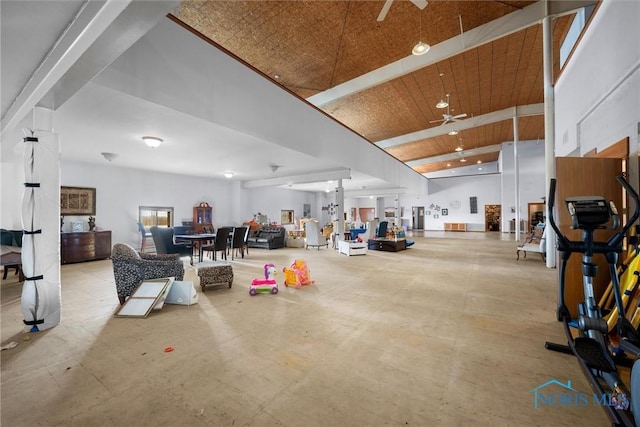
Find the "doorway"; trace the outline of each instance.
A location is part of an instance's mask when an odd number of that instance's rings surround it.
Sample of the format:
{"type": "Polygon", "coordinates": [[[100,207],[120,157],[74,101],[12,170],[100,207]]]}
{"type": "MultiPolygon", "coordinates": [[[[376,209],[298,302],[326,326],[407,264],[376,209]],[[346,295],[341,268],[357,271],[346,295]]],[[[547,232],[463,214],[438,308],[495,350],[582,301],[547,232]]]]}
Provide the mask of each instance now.
{"type": "Polygon", "coordinates": [[[485,231],[500,231],[501,229],[500,223],[501,213],[501,205],[485,205],[485,231]]]}
{"type": "Polygon", "coordinates": [[[546,218],[545,209],[545,203],[528,203],[528,215],[527,219],[528,223],[528,228],[527,233],[532,233],[536,226],[540,223],[545,223],[546,218]]]}
{"type": "Polygon", "coordinates": [[[416,206],[412,207],[412,229],[417,230],[423,230],[424,228],[424,216],[425,208],[422,206],[419,207],[416,206]]]}
{"type": "Polygon", "coordinates": [[[375,208],[359,208],[359,213],[360,221],[365,224],[370,221],[372,221],[375,217],[375,208]]]}

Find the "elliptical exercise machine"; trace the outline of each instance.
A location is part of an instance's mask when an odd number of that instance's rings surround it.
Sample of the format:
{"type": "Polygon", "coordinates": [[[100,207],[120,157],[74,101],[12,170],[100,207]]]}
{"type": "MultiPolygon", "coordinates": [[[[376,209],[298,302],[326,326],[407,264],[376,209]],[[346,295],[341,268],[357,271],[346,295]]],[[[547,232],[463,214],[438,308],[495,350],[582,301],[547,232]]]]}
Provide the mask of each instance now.
{"type": "Polygon", "coordinates": [[[557,237],[557,248],[561,256],[559,279],[557,319],[562,322],[568,341],[568,346],[548,342],[544,343],[547,349],[575,355],[584,374],[597,395],[609,395],[611,404],[602,406],[614,426],[635,426],[634,414],[640,414],[640,358],[635,361],[632,368],[630,390],[621,379],[615,362],[626,353],[636,357],[640,356],[640,335],[626,318],[617,273],[618,254],[622,252],[622,244],[626,233],[640,215],[640,200],[638,195],[622,176],[617,176],[617,180],[634,201],[635,209],[633,217],[605,242],[594,241],[595,229],[618,229],[620,225],[618,212],[613,202],[608,202],[601,196],[571,197],[564,200],[572,221],[571,229],[582,229],[582,241],[572,241],[561,233],[553,217],[553,210],[555,199],[556,180],[552,178],[549,193],[549,222],[557,237]],[[620,340],[617,348],[613,348],[608,332],[608,325],[594,295],[593,283],[598,267],[593,261],[594,254],[603,254],[607,261],[613,287],[615,303],[618,310],[617,332],[620,340]],[[584,300],[578,304],[578,318],[573,320],[565,301],[565,278],[568,259],[575,253],[581,253],[584,300]],[[578,337],[574,337],[573,329],[577,329],[578,337]]]}

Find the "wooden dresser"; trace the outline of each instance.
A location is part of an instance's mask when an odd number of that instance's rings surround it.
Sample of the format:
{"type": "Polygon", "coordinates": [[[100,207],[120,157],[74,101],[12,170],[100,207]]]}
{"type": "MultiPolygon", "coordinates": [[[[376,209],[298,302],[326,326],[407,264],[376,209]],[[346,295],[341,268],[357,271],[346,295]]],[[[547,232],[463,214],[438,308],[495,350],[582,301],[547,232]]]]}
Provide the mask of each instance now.
{"type": "Polygon", "coordinates": [[[61,264],[82,262],[110,258],[111,254],[111,231],[96,231],[94,232],[77,232],[61,233],[61,264]]]}

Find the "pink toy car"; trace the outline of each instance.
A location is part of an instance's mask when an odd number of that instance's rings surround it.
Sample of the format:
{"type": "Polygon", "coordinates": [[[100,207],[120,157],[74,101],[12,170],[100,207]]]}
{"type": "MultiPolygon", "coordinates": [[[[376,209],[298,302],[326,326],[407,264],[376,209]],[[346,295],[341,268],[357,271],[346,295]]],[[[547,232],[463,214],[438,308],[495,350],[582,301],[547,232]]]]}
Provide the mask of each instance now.
{"type": "Polygon", "coordinates": [[[263,293],[278,294],[278,286],[276,281],[274,277],[276,273],[276,269],[274,264],[265,264],[264,269],[265,279],[253,279],[249,291],[250,296],[254,296],[259,293],[263,293]]]}

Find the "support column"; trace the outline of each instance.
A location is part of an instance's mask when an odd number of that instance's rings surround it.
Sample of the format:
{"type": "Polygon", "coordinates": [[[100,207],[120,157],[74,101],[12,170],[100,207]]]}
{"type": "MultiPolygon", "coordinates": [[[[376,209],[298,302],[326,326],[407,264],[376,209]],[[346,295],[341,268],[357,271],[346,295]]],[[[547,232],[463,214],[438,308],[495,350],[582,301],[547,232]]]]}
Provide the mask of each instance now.
{"type": "MultiPolygon", "coordinates": [[[[553,43],[552,26],[552,22],[548,12],[549,8],[549,1],[545,0],[546,16],[542,19],[543,39],[543,59],[544,77],[543,81],[544,93],[545,157],[545,191],[547,197],[550,184],[550,180],[556,177],[555,166],[555,154],[554,150],[555,144],[554,96],[553,79],[553,66],[552,49],[553,43]]],[[[546,202],[547,218],[545,219],[546,245],[546,266],[552,268],[556,266],[556,250],[555,246],[556,238],[555,233],[547,223],[549,216],[549,201],[545,198],[546,202]]]]}
{"type": "Polygon", "coordinates": [[[516,209],[515,214],[515,238],[516,242],[519,242],[521,237],[520,234],[520,201],[519,178],[518,146],[519,139],[518,122],[517,108],[514,108],[513,126],[514,138],[513,150],[514,154],[514,173],[515,195],[515,205],[516,209]]]}
{"type": "MultiPolygon", "coordinates": [[[[344,238],[345,225],[344,216],[344,189],[342,185],[342,179],[340,179],[336,182],[338,183],[335,192],[336,217],[334,232],[336,235],[336,240],[343,240],[344,238]]],[[[337,242],[336,247],[337,249],[337,242]]]]}
{"type": "Polygon", "coordinates": [[[60,155],[58,135],[53,132],[53,111],[36,106],[33,110],[33,128],[23,140],[24,153],[25,188],[22,203],[22,226],[23,230],[22,251],[22,266],[25,277],[22,291],[21,304],[25,324],[31,332],[43,331],[59,324],[61,316],[60,249],[60,155]]]}

